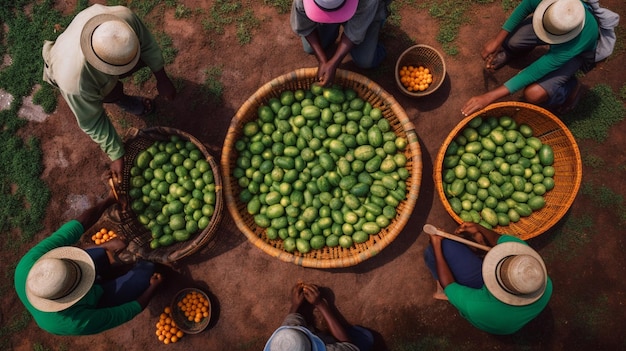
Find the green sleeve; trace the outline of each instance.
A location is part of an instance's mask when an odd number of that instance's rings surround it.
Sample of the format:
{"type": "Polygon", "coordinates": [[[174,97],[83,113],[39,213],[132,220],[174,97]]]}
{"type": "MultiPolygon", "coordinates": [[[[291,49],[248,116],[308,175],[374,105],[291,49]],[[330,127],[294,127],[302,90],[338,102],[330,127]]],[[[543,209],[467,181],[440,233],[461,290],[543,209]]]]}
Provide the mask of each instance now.
{"type": "Polygon", "coordinates": [[[65,94],[62,92],[65,99],[76,117],[79,126],[93,141],[97,143],[100,147],[109,157],[113,162],[123,156],[125,151],[122,140],[105,112],[101,99],[96,98],[92,99],[86,96],[65,94]]]}
{"type": "Polygon", "coordinates": [[[127,21],[136,33],[140,43],[141,51],[141,59],[154,73],[164,68],[165,62],[160,48],[154,37],[137,15],[132,12],[132,16],[127,21]]]}
{"type": "Polygon", "coordinates": [[[527,17],[534,12],[540,1],[541,0],[523,0],[514,10],[501,28],[510,33],[527,17]]]}
{"type": "Polygon", "coordinates": [[[142,311],[140,304],[136,301],[132,301],[121,305],[107,308],[93,309],[81,309],[80,311],[76,311],[70,318],[78,323],[75,326],[76,330],[81,332],[74,334],[77,335],[87,335],[96,334],[123,324],[131,320],[142,311]]]}

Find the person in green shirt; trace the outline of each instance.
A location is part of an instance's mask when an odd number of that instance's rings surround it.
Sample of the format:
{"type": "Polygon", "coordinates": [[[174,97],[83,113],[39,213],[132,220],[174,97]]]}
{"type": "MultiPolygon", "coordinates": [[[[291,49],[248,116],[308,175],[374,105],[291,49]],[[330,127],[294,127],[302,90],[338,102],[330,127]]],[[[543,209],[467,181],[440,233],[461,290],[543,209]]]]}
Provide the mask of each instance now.
{"type": "Polygon", "coordinates": [[[130,266],[113,266],[115,253],[126,246],[120,239],[114,239],[96,247],[85,249],[73,246],[79,241],[85,230],[93,226],[108,207],[117,202],[112,195],[83,212],[79,217],[64,224],[54,233],[37,244],[25,254],[16,266],[14,278],[15,289],[19,298],[40,328],[50,333],[58,335],[86,335],[95,334],[113,328],[131,320],[145,308],[163,281],[161,274],[156,272],[153,263],[140,260],[130,266]]]}
{"type": "Polygon", "coordinates": [[[580,0],[522,0],[504,24],[498,34],[484,45],[480,55],[486,62],[485,69],[490,70],[498,69],[511,60],[525,55],[538,46],[548,46],[548,51],[502,85],[481,95],[471,97],[460,110],[466,117],[493,102],[523,89],[523,99],[530,103],[545,107],[559,113],[567,113],[575,106],[580,96],[580,84],[575,76],[577,70],[590,71],[595,65],[595,53],[599,32],[598,24],[591,10],[580,0]]]}
{"type": "Polygon", "coordinates": [[[75,116],[80,128],[96,142],[112,161],[110,168],[114,179],[121,181],[122,177],[124,146],[103,107],[103,103],[114,103],[127,112],[137,115],[145,115],[154,109],[154,101],[143,97],[125,95],[120,78],[128,77],[138,70],[147,66],[153,73],[157,81],[157,88],[160,95],[169,100],[174,99],[176,94],[175,88],[164,69],[165,62],[159,45],[139,17],[126,7],[95,4],[78,13],[61,35],[54,41],[45,41],[42,51],[44,63],[43,79],[58,89],[75,116]]]}
{"type": "Polygon", "coordinates": [[[439,286],[443,288],[444,298],[454,305],[462,316],[477,328],[492,334],[503,335],[513,334],[542,312],[547,305],[552,294],[552,280],[548,277],[545,265],[540,255],[519,238],[509,235],[501,235],[476,223],[464,222],[456,229],[455,235],[466,236],[481,244],[491,248],[483,258],[463,243],[443,238],[437,235],[430,235],[430,244],[423,254],[426,264],[437,281],[439,286]]]}

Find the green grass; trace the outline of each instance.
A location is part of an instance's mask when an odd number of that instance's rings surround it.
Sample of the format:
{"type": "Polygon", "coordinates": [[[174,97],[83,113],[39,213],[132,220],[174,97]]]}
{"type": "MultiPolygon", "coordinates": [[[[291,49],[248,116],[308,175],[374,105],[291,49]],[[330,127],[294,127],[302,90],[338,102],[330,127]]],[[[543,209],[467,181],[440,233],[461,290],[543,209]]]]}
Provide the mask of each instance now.
{"type": "Polygon", "coordinates": [[[576,139],[591,139],[599,143],[603,142],[607,139],[609,130],[616,124],[624,119],[626,115],[626,109],[622,101],[620,101],[609,86],[604,84],[599,84],[588,91],[581,99],[579,103],[573,111],[563,116],[563,120],[570,130],[576,139]]]}
{"type": "Polygon", "coordinates": [[[250,3],[248,2],[243,3],[239,1],[216,0],[209,10],[209,17],[202,19],[202,28],[209,34],[223,35],[225,32],[225,27],[232,25],[236,25],[236,34],[240,45],[245,45],[251,42],[254,31],[260,27],[260,21],[255,16],[250,3]]]}
{"type": "Polygon", "coordinates": [[[620,222],[615,224],[626,224],[626,205],[622,194],[617,193],[612,189],[604,185],[597,185],[592,182],[585,182],[581,188],[581,194],[585,195],[590,197],[595,205],[602,209],[609,211],[614,211],[616,216],[620,222]]]}
{"type": "Polygon", "coordinates": [[[222,73],[222,68],[213,66],[204,70],[205,80],[200,89],[202,96],[203,100],[208,103],[212,103],[216,104],[222,101],[222,96],[224,87],[220,80],[222,73]]]}
{"type": "Polygon", "coordinates": [[[561,262],[569,260],[577,256],[580,251],[593,239],[592,237],[594,224],[593,219],[590,214],[584,214],[580,216],[571,216],[567,217],[562,228],[559,228],[554,234],[553,245],[545,255],[546,262],[561,262]]]}
{"type": "Polygon", "coordinates": [[[264,0],[264,4],[272,6],[278,9],[278,13],[283,14],[289,13],[291,9],[292,4],[292,0],[264,0]]]}

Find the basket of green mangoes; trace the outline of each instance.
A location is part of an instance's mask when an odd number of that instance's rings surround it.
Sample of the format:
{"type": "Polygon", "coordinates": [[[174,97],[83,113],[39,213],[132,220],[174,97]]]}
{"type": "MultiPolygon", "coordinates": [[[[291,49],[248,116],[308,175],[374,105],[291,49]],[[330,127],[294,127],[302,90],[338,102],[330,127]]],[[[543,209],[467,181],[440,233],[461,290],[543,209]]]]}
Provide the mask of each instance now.
{"type": "Polygon", "coordinates": [[[463,119],[448,135],[438,153],[434,168],[434,176],[437,192],[448,213],[459,223],[465,221],[479,223],[502,234],[511,234],[526,240],[544,233],[560,220],[569,209],[577,194],[582,178],[582,164],[579,149],[572,134],[559,119],[547,110],[531,104],[519,102],[504,102],[493,104],[463,119]]]}
{"type": "Polygon", "coordinates": [[[328,268],[352,266],[375,255],[396,238],[413,212],[420,186],[422,164],[419,144],[414,128],[407,115],[395,99],[374,82],[353,72],[338,70],[333,87],[323,87],[317,84],[317,68],[304,68],[278,77],[264,85],[243,104],[232,120],[225,140],[221,161],[224,177],[226,204],[238,227],[253,244],[265,252],[284,261],[307,267],[328,268]]]}
{"type": "Polygon", "coordinates": [[[123,177],[119,193],[125,203],[126,210],[121,213],[121,229],[123,237],[129,241],[128,250],[138,256],[151,261],[168,264],[192,254],[208,243],[213,237],[221,218],[223,204],[221,179],[217,162],[208,152],[203,144],[190,134],[177,129],[165,127],[152,127],[139,130],[134,130],[125,142],[123,177]]]}

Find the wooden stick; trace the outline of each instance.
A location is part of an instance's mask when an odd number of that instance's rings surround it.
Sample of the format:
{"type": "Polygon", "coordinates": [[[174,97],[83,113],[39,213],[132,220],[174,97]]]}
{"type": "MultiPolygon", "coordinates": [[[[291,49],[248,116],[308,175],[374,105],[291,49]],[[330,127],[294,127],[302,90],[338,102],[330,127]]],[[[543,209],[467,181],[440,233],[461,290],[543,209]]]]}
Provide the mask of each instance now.
{"type": "Polygon", "coordinates": [[[491,247],[477,243],[449,233],[441,231],[434,226],[430,224],[425,224],[423,228],[424,232],[434,235],[438,235],[448,239],[463,243],[467,245],[475,247],[481,249],[485,251],[490,251],[491,247]]]}

